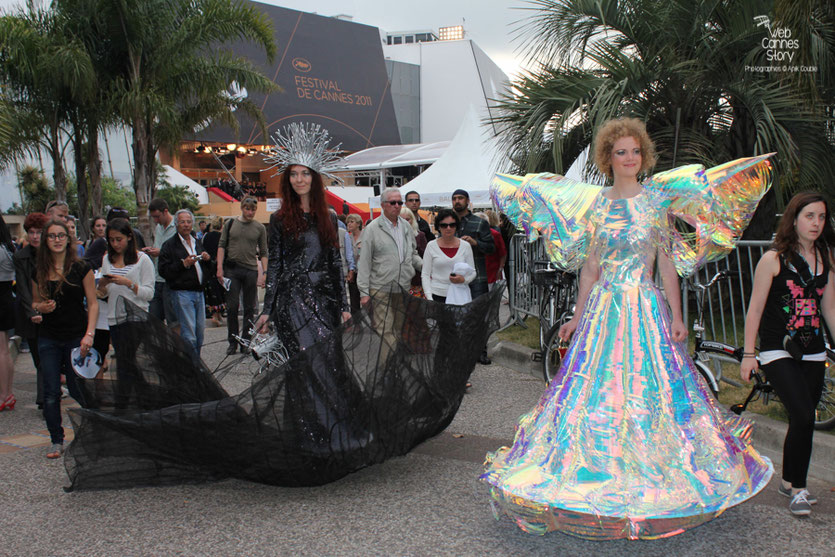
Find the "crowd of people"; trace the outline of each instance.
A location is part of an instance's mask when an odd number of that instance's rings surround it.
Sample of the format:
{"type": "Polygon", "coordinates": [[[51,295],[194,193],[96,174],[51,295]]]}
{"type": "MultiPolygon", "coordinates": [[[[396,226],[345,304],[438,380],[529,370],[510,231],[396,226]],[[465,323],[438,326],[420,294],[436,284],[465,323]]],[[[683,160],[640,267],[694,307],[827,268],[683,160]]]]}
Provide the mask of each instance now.
{"type": "Polygon", "coordinates": [[[244,179],[239,182],[226,179],[222,179],[212,184],[208,187],[215,187],[219,189],[236,200],[240,201],[247,197],[252,197],[260,201],[265,201],[267,194],[266,182],[256,182],[244,179]]]}
{"type": "MultiPolygon", "coordinates": [[[[451,208],[438,211],[431,226],[420,212],[420,194],[387,187],[380,195],[382,214],[365,225],[357,214],[338,216],[327,204],[321,171],[291,160],[281,174],[282,205],[265,226],[255,219],[259,196],[241,194],[241,216],[211,219],[195,229],[195,216],[185,208],[171,213],[165,200],[153,199],[147,208],[156,228],[150,245],[118,207],[91,221],[92,238],[81,246],[65,202],[51,202],[45,212],[25,216],[26,246],[18,249],[0,217],[0,409],[14,410],[13,365],[8,352],[8,335],[13,328],[28,341],[38,376],[36,402],[41,407],[52,442],[47,458],[61,457],[64,437],[60,407],[62,376],[71,397],[86,404],[71,364],[73,351],[108,353],[110,343],[120,344],[121,298],[147,311],[182,336],[196,365],[200,360],[207,314],[219,323],[226,311],[229,355],[246,349],[246,339],[269,324],[292,355],[328,338],[338,326],[364,307],[389,348],[399,343],[392,332],[401,330],[410,296],[448,305],[464,305],[489,292],[506,270],[506,227],[493,209],[474,214],[467,190],[453,191],[451,208]],[[264,304],[258,312],[258,288],[265,288],[264,304]]],[[[644,516],[674,517],[683,502],[667,496],[667,471],[689,481],[727,486],[689,490],[687,504],[698,510],[683,518],[696,524],[757,493],[771,475],[770,463],[748,447],[722,418],[684,351],[687,329],[683,321],[677,274],[670,256],[656,242],[664,221],[638,178],[654,165],[654,147],[641,122],[617,119],[605,125],[596,138],[595,162],[615,185],[595,194],[591,209],[595,227],[583,265],[575,315],[559,332],[571,345],[565,357],[561,380],[553,382],[532,412],[521,419],[514,445],[490,455],[483,477],[499,510],[524,522],[581,533],[601,511],[583,494],[588,478],[602,474],[593,463],[608,461],[607,503],[616,506],[604,519],[615,530],[628,518],[618,513],[634,504],[631,483],[645,464],[656,470],[658,499],[639,502],[644,516]],[[580,475],[574,458],[543,458],[555,446],[592,466],[580,475]],[[659,444],[653,456],[633,449],[640,435],[659,444]],[[631,438],[620,437],[622,412],[626,412],[631,438]],[[687,453],[688,466],[671,470],[681,458],[668,451],[687,453]],[[663,294],[652,279],[655,264],[665,286],[663,294]],[[625,383],[643,380],[630,396],[625,383]],[[627,327],[636,338],[623,338],[627,327]]],[[[806,489],[815,406],[821,393],[825,355],[820,323],[835,327],[835,235],[825,197],[807,192],[793,197],[780,221],[774,247],[758,264],[745,330],[744,380],[760,365],[788,410],[789,422],[780,493],[790,497],[792,513],[806,516],[816,500],[806,489]],[[758,334],[761,344],[758,361],[754,346],[758,334]]],[[[379,369],[393,365],[387,348],[379,351],[379,369]]],[[[658,534],[648,519],[637,536],[658,534]]],[[[362,431],[346,431],[344,439],[361,442],[362,431]]],[[[119,389],[130,389],[130,377],[120,378],[119,389]]],[[[479,362],[491,364],[484,345],[479,362]]],[[[321,376],[322,386],[334,379],[321,376]]]]}

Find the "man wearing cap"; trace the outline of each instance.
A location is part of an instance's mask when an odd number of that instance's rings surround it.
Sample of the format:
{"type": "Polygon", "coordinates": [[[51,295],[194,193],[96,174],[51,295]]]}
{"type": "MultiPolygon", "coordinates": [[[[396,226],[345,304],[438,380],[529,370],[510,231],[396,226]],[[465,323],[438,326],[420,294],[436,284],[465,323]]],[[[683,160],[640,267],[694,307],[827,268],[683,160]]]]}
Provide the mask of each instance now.
{"type": "MultiPolygon", "coordinates": [[[[454,211],[459,215],[460,223],[457,235],[460,239],[469,243],[472,249],[477,276],[469,285],[473,300],[489,291],[487,279],[485,255],[492,253],[496,250],[488,223],[472,213],[469,208],[470,201],[468,192],[462,189],[458,189],[453,192],[451,199],[454,211]]],[[[479,360],[480,364],[489,365],[492,361],[487,357],[486,346],[479,360]]]]}

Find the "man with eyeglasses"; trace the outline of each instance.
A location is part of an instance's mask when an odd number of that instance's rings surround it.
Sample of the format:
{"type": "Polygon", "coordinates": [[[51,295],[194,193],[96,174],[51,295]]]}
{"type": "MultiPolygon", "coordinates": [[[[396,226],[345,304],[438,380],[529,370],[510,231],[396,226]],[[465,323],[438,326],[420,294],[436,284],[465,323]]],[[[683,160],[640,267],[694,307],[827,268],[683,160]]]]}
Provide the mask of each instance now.
{"type": "Polygon", "coordinates": [[[416,191],[411,191],[406,194],[405,203],[406,207],[409,208],[416,217],[419,231],[424,233],[427,243],[435,239],[435,237],[428,222],[419,215],[419,211],[421,204],[420,196],[416,191]]]}
{"type": "Polygon", "coordinates": [[[363,231],[360,239],[362,251],[357,270],[357,280],[361,305],[366,305],[375,297],[371,308],[375,326],[380,330],[384,340],[381,350],[379,363],[385,362],[391,348],[395,347],[402,328],[404,314],[403,310],[402,291],[408,291],[414,274],[422,270],[422,261],[417,252],[415,234],[407,221],[399,216],[403,203],[400,191],[396,188],[387,188],[380,194],[382,215],[371,222],[363,231]]]}

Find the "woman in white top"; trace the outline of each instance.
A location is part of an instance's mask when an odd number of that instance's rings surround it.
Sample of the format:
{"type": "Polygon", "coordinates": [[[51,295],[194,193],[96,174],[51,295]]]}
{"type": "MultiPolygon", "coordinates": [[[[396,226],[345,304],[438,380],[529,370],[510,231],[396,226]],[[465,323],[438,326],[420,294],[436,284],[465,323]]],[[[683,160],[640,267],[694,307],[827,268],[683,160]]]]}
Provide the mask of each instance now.
{"type": "Polygon", "coordinates": [[[435,219],[435,225],[439,234],[438,238],[428,243],[423,258],[422,281],[424,293],[427,299],[433,300],[445,303],[448,289],[451,283],[460,284],[468,284],[476,278],[475,266],[471,247],[467,242],[463,242],[455,236],[461,221],[458,216],[452,209],[442,209],[435,219]],[[467,263],[474,271],[464,276],[452,274],[453,268],[458,261],[467,263]]]}
{"type": "Polygon", "coordinates": [[[128,219],[116,218],[108,222],[106,229],[107,253],[102,260],[101,277],[97,286],[97,295],[108,297],[107,318],[112,342],[117,354],[117,393],[116,404],[117,408],[125,406],[136,383],[127,363],[134,360],[135,343],[130,341],[131,331],[128,325],[118,323],[126,316],[125,304],[118,299],[123,298],[146,311],[154,294],[155,274],[153,263],[145,253],[137,251],[133,230],[128,219]]]}
{"type": "Polygon", "coordinates": [[[107,296],[109,301],[107,319],[115,345],[117,334],[113,328],[124,314],[124,306],[117,301],[120,296],[146,311],[154,294],[155,278],[153,263],[149,257],[136,249],[136,243],[130,223],[125,219],[118,218],[110,221],[106,229],[106,237],[108,242],[107,253],[103,258],[101,270],[102,277],[99,281],[97,289],[100,294],[107,296]]]}

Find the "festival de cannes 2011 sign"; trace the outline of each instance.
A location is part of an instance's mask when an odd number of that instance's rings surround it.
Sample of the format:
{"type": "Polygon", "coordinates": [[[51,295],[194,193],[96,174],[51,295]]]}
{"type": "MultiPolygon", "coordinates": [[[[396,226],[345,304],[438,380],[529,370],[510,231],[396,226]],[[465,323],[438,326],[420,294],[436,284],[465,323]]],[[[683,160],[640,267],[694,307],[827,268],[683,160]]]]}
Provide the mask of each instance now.
{"type": "MultiPolygon", "coordinates": [[[[266,95],[237,90],[231,94],[246,95],[262,109],[270,133],[294,121],[319,123],[334,137],[333,144],[342,143],[342,149],[354,151],[377,145],[400,144],[400,140],[385,65],[379,31],[374,27],[264,4],[252,3],[272,19],[277,52],[272,62],[251,43],[239,43],[232,47],[236,54],[246,56],[283,90],[266,95]]],[[[241,132],[237,136],[229,127],[213,125],[200,133],[197,138],[206,141],[238,142],[250,144],[269,143],[251,118],[241,115],[241,132]]]]}

